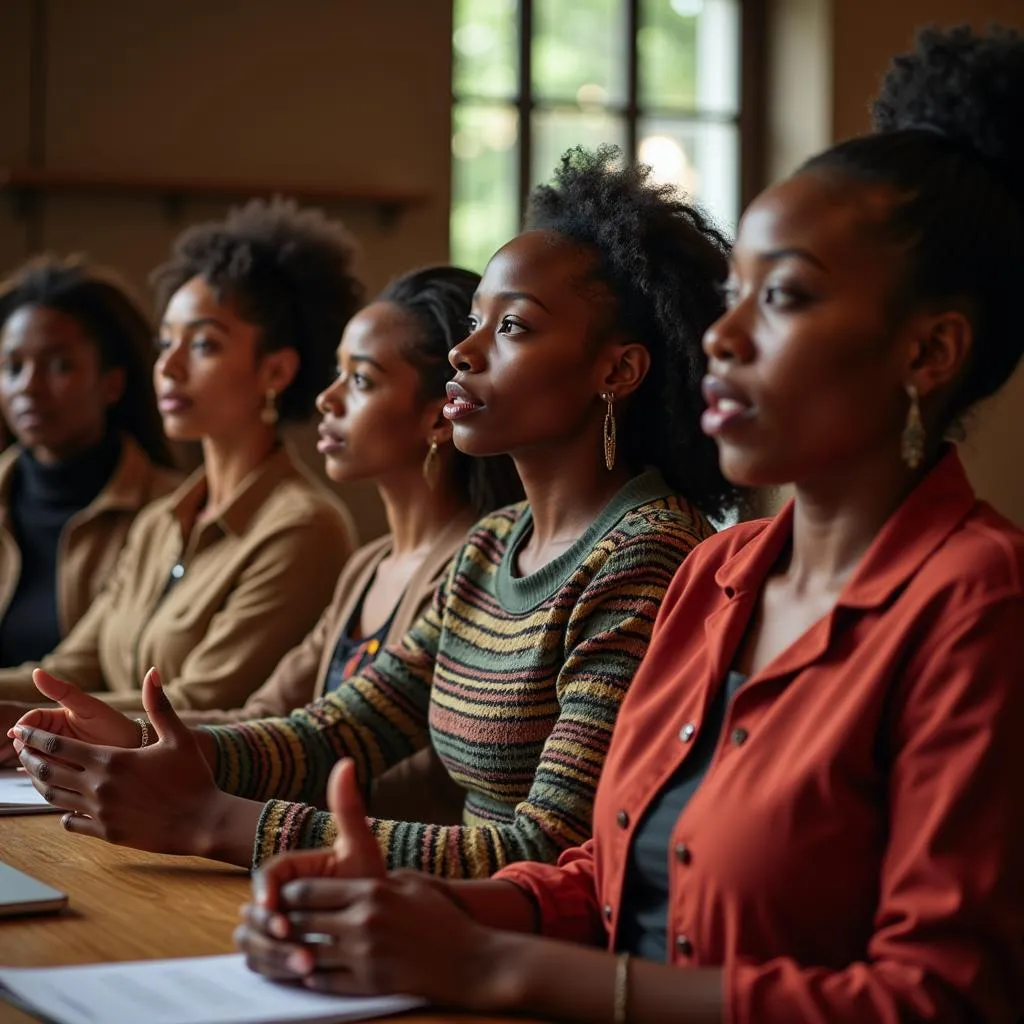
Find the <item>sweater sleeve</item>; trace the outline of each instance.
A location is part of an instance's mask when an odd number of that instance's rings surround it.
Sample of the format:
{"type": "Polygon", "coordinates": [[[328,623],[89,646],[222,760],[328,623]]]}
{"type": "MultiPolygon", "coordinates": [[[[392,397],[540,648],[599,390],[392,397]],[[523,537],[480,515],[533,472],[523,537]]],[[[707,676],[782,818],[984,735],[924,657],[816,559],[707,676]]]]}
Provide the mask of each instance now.
{"type": "MultiPolygon", "coordinates": [[[[649,642],[659,604],[674,573],[694,541],[691,535],[656,532],[625,538],[582,592],[569,620],[564,642],[564,661],[555,684],[560,713],[546,741],[527,798],[516,807],[512,822],[468,821],[461,825],[433,825],[407,821],[369,819],[390,868],[415,868],[446,878],[484,878],[512,862],[528,860],[554,862],[563,850],[580,844],[590,837],[594,795],[620,705],[649,642]]],[[[334,841],[336,829],[329,813],[311,811],[301,819],[292,816],[278,834],[288,835],[287,845],[298,847],[327,845],[334,841]]],[[[285,848],[264,846],[263,856],[285,848]]]]}
{"type": "Polygon", "coordinates": [[[1016,1021],[1024,1004],[1024,892],[1020,871],[1024,860],[1024,746],[1018,733],[1024,717],[1020,635],[1024,603],[1014,598],[967,609],[925,654],[923,667],[908,672],[893,731],[894,758],[890,781],[890,836],[881,874],[875,927],[862,960],[839,969],[806,965],[784,956],[763,963],[740,959],[726,966],[727,1021],[740,1024],[804,1021],[810,1024],[856,1024],[886,1021],[1016,1021]]]}
{"type": "Polygon", "coordinates": [[[262,814],[257,845],[257,859],[288,847],[296,815],[305,821],[314,811],[304,803],[323,805],[327,779],[336,761],[345,756],[353,759],[364,792],[374,777],[427,744],[429,698],[446,598],[446,584],[436,592],[429,608],[398,644],[385,648],[365,671],[345,681],[338,689],[284,718],[240,723],[236,725],[205,727],[217,745],[216,778],[221,789],[253,800],[271,800],[262,814]]]}

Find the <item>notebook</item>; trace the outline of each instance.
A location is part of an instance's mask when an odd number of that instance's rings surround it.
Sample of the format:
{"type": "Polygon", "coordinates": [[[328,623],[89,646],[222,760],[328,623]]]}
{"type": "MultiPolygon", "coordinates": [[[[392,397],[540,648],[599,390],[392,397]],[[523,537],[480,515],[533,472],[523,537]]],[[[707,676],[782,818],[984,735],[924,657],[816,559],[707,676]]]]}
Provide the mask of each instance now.
{"type": "Polygon", "coordinates": [[[56,812],[60,810],[47,803],[35,788],[25,772],[14,769],[0,769],[0,816],[56,812]]]}
{"type": "Polygon", "coordinates": [[[48,913],[59,911],[67,905],[68,899],[65,894],[0,861],[0,917],[28,914],[48,913]]]}

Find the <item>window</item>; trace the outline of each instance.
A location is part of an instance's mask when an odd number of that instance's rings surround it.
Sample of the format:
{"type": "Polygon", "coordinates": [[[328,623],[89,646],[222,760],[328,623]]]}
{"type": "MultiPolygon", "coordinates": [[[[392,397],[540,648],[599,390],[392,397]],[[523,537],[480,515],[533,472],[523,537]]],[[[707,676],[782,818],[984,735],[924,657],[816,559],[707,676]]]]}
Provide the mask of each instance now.
{"type": "Polygon", "coordinates": [[[517,232],[528,192],[535,184],[549,179],[562,153],[576,143],[592,148],[603,142],[615,143],[630,157],[651,165],[656,178],[678,185],[699,200],[725,230],[734,230],[740,202],[741,0],[454,0],[451,252],[454,262],[480,271],[494,251],[517,232]]]}

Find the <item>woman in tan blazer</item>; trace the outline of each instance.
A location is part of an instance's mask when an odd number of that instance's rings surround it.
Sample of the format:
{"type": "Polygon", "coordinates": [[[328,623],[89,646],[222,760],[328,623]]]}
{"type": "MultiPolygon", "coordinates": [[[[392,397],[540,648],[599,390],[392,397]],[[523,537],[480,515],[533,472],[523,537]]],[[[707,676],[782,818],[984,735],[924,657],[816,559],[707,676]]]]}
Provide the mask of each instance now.
{"type": "MultiPolygon", "coordinates": [[[[109,584],[68,637],[41,664],[47,670],[98,694],[118,708],[138,706],[144,670],[155,664],[168,681],[167,696],[180,708],[228,708],[242,705],[254,687],[309,630],[328,601],[352,544],[345,510],[301,468],[279,437],[280,422],[304,419],[313,409],[315,396],[331,372],[337,340],[361,299],[361,287],[351,270],[353,243],[340,226],[288,202],[254,203],[231,213],[225,222],[194,227],[178,238],[171,261],[155,273],[162,312],[154,380],[165,430],[173,440],[201,440],[204,466],[174,493],[150,506],[137,518],[109,584]]],[[[0,672],[0,700],[38,701],[29,663],[0,672]]]]}
{"type": "Polygon", "coordinates": [[[27,263],[0,287],[0,412],[17,442],[0,455],[0,667],[38,659],[53,649],[82,617],[112,572],[132,523],[143,506],[173,489],[181,479],[173,470],[152,387],[152,326],[127,291],[110,272],[78,261],[45,257],[27,263]]]}
{"type": "MultiPolygon", "coordinates": [[[[239,709],[182,712],[190,724],[213,724],[286,715],[341,683],[372,659],[380,647],[399,642],[424,609],[472,524],[490,510],[521,499],[523,490],[508,457],[469,459],[451,445],[452,424],[441,415],[451,371],[447,351],[462,338],[479,275],[453,267],[432,267],[401,276],[349,322],[338,350],[338,377],[317,399],[322,418],[319,444],[330,479],[340,483],[374,479],[385,508],[390,533],[355,552],[339,578],[332,601],[308,636],[282,659],[270,677],[239,709]]],[[[461,813],[464,793],[455,791],[447,773],[425,755],[398,767],[378,782],[377,801],[392,808],[407,800],[425,820],[445,820],[461,813]]]]}

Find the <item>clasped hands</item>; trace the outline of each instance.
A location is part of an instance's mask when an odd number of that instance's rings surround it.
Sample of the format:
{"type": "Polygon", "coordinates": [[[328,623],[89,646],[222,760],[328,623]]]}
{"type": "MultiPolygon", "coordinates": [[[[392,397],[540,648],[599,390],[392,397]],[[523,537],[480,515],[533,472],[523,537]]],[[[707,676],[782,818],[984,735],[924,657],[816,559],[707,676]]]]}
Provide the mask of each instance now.
{"type": "Polygon", "coordinates": [[[19,760],[39,792],[51,804],[68,812],[61,821],[68,831],[159,853],[202,853],[205,831],[214,828],[220,792],[195,738],[174,712],[155,668],[148,671],[142,686],[142,702],[156,735],[144,749],[139,749],[140,731],[137,723],[93,696],[38,669],[32,674],[36,687],[46,697],[58,703],[59,707],[34,709],[25,713],[7,733],[19,760]]]}
{"type": "Polygon", "coordinates": [[[378,843],[367,823],[352,761],[344,760],[335,765],[328,784],[327,800],[339,832],[333,848],[282,854],[268,861],[253,876],[253,901],[243,906],[235,940],[252,970],[274,980],[301,984],[309,989],[347,995],[407,994],[421,997],[439,1005],[484,1010],[487,999],[488,945],[493,931],[474,922],[442,880],[412,870],[387,873],[378,843]]]}

